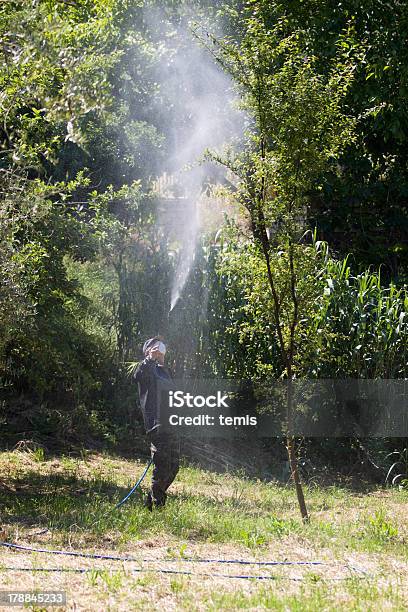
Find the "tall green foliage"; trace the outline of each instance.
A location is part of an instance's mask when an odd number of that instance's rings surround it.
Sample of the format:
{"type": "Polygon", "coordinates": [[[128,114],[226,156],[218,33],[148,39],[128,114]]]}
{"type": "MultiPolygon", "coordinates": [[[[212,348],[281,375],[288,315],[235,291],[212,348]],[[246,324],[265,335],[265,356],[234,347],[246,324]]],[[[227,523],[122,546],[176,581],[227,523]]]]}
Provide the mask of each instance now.
{"type": "MultiPolygon", "coordinates": [[[[145,238],[141,224],[138,237],[140,186],[133,181],[147,176],[141,152],[160,145],[161,140],[155,127],[138,118],[126,102],[126,95],[135,104],[133,93],[124,90],[126,66],[147,68],[157,54],[144,35],[143,26],[135,33],[133,20],[141,14],[142,4],[119,0],[110,2],[88,1],[66,3],[52,0],[45,2],[3,2],[0,7],[1,56],[0,79],[2,94],[0,109],[0,232],[3,239],[0,256],[2,322],[0,328],[0,360],[2,388],[9,400],[18,392],[25,395],[38,412],[37,426],[52,421],[54,428],[73,434],[72,407],[83,412],[77,423],[86,422],[83,416],[112,396],[112,388],[117,380],[118,352],[124,355],[131,336],[133,348],[139,337],[129,327],[125,317],[139,317],[132,310],[126,311],[126,277],[123,266],[118,268],[118,282],[110,283],[115,302],[110,321],[94,312],[99,303],[81,285],[85,275],[74,272],[88,261],[98,261],[101,268],[116,264],[132,243],[143,249],[145,238]],[[124,182],[129,186],[120,191],[124,182]]],[[[24,401],[19,407],[9,404],[9,412],[17,422],[24,410],[24,401]]],[[[146,274],[147,265],[134,256],[140,274],[146,274]]],[[[144,228],[152,220],[146,199],[144,228]]],[[[149,95],[149,88],[134,79],[134,86],[149,95]]],[[[137,275],[132,280],[137,288],[137,275]]],[[[150,165],[147,174],[155,170],[150,165]]]]}
{"type": "Polygon", "coordinates": [[[169,358],[178,373],[252,377],[271,372],[279,376],[285,368],[262,258],[265,231],[271,248],[270,263],[281,295],[282,339],[289,347],[294,309],[287,272],[292,256],[298,271],[298,308],[302,310],[294,335],[297,351],[293,366],[295,375],[405,376],[406,296],[403,289],[381,287],[390,269],[397,273],[404,258],[406,180],[404,31],[408,20],[402,3],[350,2],[332,5],[313,2],[228,1],[222,10],[207,0],[188,2],[145,0],[5,1],[0,4],[0,276],[0,376],[11,415],[15,415],[18,430],[42,427],[72,435],[87,419],[94,424],[101,418],[130,422],[135,393],[125,376],[125,361],[137,359],[143,337],[161,332],[169,334],[169,358]],[[219,12],[215,31],[227,34],[221,54],[209,37],[210,48],[246,93],[243,107],[255,113],[240,154],[221,157],[238,177],[238,194],[255,241],[245,248],[232,231],[221,247],[204,241],[182,301],[170,317],[167,312],[172,264],[166,237],[156,226],[156,200],[149,192],[151,179],[164,169],[171,170],[174,143],[188,133],[189,117],[182,105],[171,107],[180,86],[173,60],[179,49],[189,49],[178,28],[192,8],[200,10],[203,21],[219,12]],[[341,252],[353,251],[356,261],[389,263],[381,276],[367,272],[353,277],[347,263],[323,256],[313,244],[298,243],[305,217],[315,221],[324,237],[341,252]],[[24,406],[25,400],[38,408],[35,419],[24,406]],[[359,47],[357,67],[349,61],[359,47]],[[353,23],[346,37],[342,33],[347,22],[353,23]]]}
{"type": "MultiPolygon", "coordinates": [[[[356,66],[355,77],[346,97],[347,110],[356,120],[356,137],[343,151],[336,170],[325,171],[319,184],[322,189],[312,189],[310,219],[319,226],[322,236],[343,256],[351,251],[357,266],[386,264],[383,270],[383,279],[398,278],[403,283],[407,272],[407,233],[408,227],[407,204],[407,149],[405,145],[408,127],[406,115],[407,95],[407,48],[408,8],[405,2],[376,0],[346,0],[342,2],[317,2],[313,0],[282,2],[271,0],[231,0],[224,5],[223,17],[231,40],[245,39],[245,25],[238,17],[251,8],[262,15],[268,27],[283,23],[286,36],[301,29],[307,42],[308,52],[318,58],[320,69],[327,73],[336,54],[339,35],[351,20],[356,38],[365,53],[356,66]]],[[[344,55],[354,53],[346,41],[342,41],[344,55]]]]}
{"type": "Polygon", "coordinates": [[[408,370],[407,349],[408,332],[407,321],[408,298],[406,286],[398,288],[392,283],[384,286],[381,282],[381,271],[367,270],[357,275],[353,274],[347,258],[339,261],[329,256],[327,244],[315,242],[315,246],[324,254],[324,273],[319,276],[324,285],[323,290],[313,304],[313,308],[304,342],[303,372],[306,376],[326,378],[405,378],[408,370]]]}
{"type": "MultiPolygon", "coordinates": [[[[330,253],[327,243],[317,240],[315,234],[312,243],[304,248],[299,292],[302,297],[304,315],[300,321],[298,349],[294,364],[296,376],[302,378],[404,378],[407,373],[407,319],[408,297],[406,287],[399,288],[381,283],[381,273],[370,270],[354,274],[348,258],[340,260],[330,253]]],[[[218,282],[224,289],[223,297],[226,317],[218,320],[220,340],[227,346],[232,346],[239,356],[247,355],[243,362],[231,361],[231,352],[227,352],[228,358],[224,364],[231,376],[259,380],[266,376],[279,377],[283,369],[276,336],[271,338],[271,311],[268,295],[265,266],[259,254],[247,243],[244,249],[235,235],[225,236],[223,248],[218,250],[216,260],[218,282]]],[[[272,261],[276,276],[280,284],[287,285],[287,262],[282,253],[277,253],[272,261]]],[[[218,306],[215,312],[219,315],[222,311],[218,306]]]]}

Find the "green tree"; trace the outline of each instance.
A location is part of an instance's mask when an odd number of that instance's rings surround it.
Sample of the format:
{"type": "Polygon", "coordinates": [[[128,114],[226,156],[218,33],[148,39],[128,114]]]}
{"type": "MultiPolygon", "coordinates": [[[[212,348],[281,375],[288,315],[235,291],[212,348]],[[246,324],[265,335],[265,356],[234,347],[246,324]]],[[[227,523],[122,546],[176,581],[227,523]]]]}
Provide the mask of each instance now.
{"type": "MultiPolygon", "coordinates": [[[[308,51],[317,57],[320,71],[327,73],[336,54],[338,37],[351,19],[355,29],[355,38],[365,50],[365,54],[357,64],[354,79],[344,101],[348,111],[356,120],[356,138],[345,147],[336,169],[326,169],[319,183],[324,188],[311,192],[310,222],[319,227],[320,234],[342,257],[352,251],[355,264],[363,269],[368,265],[385,264],[382,276],[386,282],[393,278],[403,283],[407,272],[407,231],[408,227],[407,188],[407,148],[405,144],[408,128],[406,111],[407,99],[407,57],[408,5],[398,0],[344,0],[340,2],[320,2],[315,0],[291,1],[248,2],[243,0],[229,0],[223,14],[225,26],[233,41],[245,38],[245,24],[236,17],[249,6],[261,12],[266,23],[272,28],[279,20],[283,22],[286,36],[300,29],[304,34],[308,51]]],[[[343,40],[344,53],[353,52],[343,40]]]]}
{"type": "MultiPolygon", "coordinates": [[[[297,465],[295,441],[293,434],[293,390],[294,364],[298,348],[300,324],[307,306],[308,292],[301,292],[302,279],[311,280],[305,269],[307,259],[302,237],[310,192],[325,170],[331,165],[345,146],[353,137],[354,120],[345,114],[342,105],[353,77],[354,65],[348,52],[345,57],[342,48],[346,40],[348,49],[354,46],[352,28],[342,34],[338,42],[338,52],[328,72],[320,72],[317,58],[309,51],[302,32],[297,31],[286,37],[284,19],[272,28],[264,16],[267,6],[265,2],[251,2],[238,18],[244,34],[239,45],[228,39],[220,40],[211,36],[212,46],[207,45],[216,58],[233,77],[240,91],[243,107],[252,119],[252,125],[247,134],[247,141],[242,151],[222,156],[209,153],[210,158],[226,166],[236,177],[235,197],[247,212],[252,236],[254,257],[259,259],[256,274],[258,281],[251,287],[257,299],[270,301],[270,332],[277,337],[283,369],[287,382],[287,449],[301,513],[304,520],[309,520],[297,465]]],[[[253,281],[254,273],[248,276],[253,281]]]]}

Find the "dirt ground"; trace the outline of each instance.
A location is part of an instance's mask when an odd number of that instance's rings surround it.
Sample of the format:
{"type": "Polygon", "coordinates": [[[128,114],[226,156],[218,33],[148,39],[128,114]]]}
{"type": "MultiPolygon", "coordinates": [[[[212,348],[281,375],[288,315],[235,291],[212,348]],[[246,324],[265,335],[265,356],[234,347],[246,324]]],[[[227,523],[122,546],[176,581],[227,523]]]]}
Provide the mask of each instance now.
{"type": "MultiPolygon", "coordinates": [[[[372,582],[385,590],[391,586],[403,588],[408,602],[408,563],[379,555],[354,553],[334,560],[332,551],[321,551],[317,554],[315,550],[283,540],[258,554],[248,554],[248,550],[236,545],[195,544],[185,546],[182,552],[183,558],[272,561],[320,561],[323,565],[303,565],[261,566],[225,563],[205,563],[183,560],[174,554],[174,541],[161,537],[134,543],[123,554],[108,548],[96,550],[98,554],[123,557],[132,556],[134,561],[117,561],[24,552],[4,548],[0,549],[1,589],[66,591],[67,600],[66,610],[145,610],[208,609],[214,591],[228,593],[239,591],[245,595],[256,592],[261,586],[283,596],[296,593],[308,583],[320,583],[337,592],[337,597],[347,599],[347,589],[342,595],[342,585],[350,581],[372,582]],[[267,579],[248,580],[236,576],[263,576],[267,579]],[[56,569],[65,571],[37,571],[41,569],[56,569]],[[20,571],[23,567],[36,571],[20,571]]],[[[38,548],[51,548],[47,544],[48,536],[47,532],[29,535],[18,544],[38,548]]]]}

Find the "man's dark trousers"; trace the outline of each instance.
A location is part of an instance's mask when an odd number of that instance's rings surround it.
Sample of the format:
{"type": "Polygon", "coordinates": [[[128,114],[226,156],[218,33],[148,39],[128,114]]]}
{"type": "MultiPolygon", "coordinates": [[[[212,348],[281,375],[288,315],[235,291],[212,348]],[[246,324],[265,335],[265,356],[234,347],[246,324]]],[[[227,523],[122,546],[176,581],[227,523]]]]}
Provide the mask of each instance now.
{"type": "Polygon", "coordinates": [[[151,507],[153,502],[158,507],[165,505],[167,495],[166,491],[174,480],[179,470],[180,453],[179,455],[180,442],[178,437],[166,432],[160,432],[160,428],[148,433],[148,437],[150,441],[151,456],[153,460],[153,470],[151,491],[149,492],[146,505],[151,507]]]}

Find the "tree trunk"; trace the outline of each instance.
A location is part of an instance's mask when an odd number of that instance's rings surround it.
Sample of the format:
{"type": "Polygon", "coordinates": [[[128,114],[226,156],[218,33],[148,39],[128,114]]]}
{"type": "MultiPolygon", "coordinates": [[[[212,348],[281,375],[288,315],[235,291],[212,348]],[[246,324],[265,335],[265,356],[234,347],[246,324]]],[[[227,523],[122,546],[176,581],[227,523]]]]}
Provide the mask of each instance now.
{"type": "Polygon", "coordinates": [[[287,368],[288,379],[287,398],[287,446],[288,456],[292,478],[295,485],[298,502],[303,522],[309,522],[309,519],[299,472],[296,451],[296,445],[295,438],[293,434],[294,430],[293,407],[293,383],[291,363],[288,363],[287,368]]]}
{"type": "Polygon", "coordinates": [[[292,478],[294,482],[299,506],[303,522],[309,522],[309,517],[306,505],[301,482],[299,474],[297,461],[295,445],[295,438],[289,434],[287,437],[287,448],[291,472],[292,478]]]}

